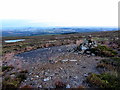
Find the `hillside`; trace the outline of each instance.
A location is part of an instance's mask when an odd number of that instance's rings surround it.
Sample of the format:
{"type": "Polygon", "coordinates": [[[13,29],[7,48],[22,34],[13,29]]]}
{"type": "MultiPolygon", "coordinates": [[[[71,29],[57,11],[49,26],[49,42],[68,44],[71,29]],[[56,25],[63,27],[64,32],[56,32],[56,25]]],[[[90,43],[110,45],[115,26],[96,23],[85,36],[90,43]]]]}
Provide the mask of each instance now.
{"type": "Polygon", "coordinates": [[[109,88],[113,87],[114,89],[117,85],[118,89],[120,87],[119,82],[120,82],[118,78],[120,74],[119,72],[120,48],[119,39],[118,35],[120,31],[107,31],[109,32],[105,32],[83,33],[72,34],[56,35],[38,36],[22,37],[3,37],[3,73],[2,72],[3,78],[3,85],[5,89],[8,86],[26,88],[24,87],[33,88],[87,88],[94,87],[105,88],[105,87],[109,88]],[[97,43],[99,46],[94,50],[99,50],[99,55],[80,54],[79,52],[75,52],[74,50],[77,46],[76,41],[83,40],[89,35],[92,35],[93,39],[98,42],[97,43]],[[5,43],[4,41],[7,40],[13,40],[15,39],[25,39],[25,41],[10,43],[5,43]],[[112,82],[108,80],[111,78],[112,82]],[[113,53],[116,52],[117,54],[113,53]],[[113,83],[116,82],[116,84],[113,83]]]}

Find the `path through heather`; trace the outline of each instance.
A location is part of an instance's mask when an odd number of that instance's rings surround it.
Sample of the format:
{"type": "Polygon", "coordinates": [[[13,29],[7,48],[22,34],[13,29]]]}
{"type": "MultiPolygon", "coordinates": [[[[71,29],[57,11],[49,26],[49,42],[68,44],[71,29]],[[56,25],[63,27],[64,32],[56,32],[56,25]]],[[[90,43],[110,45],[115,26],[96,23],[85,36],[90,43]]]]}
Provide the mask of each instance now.
{"type": "Polygon", "coordinates": [[[50,88],[54,88],[55,87],[54,83],[57,81],[61,81],[67,84],[68,87],[75,88],[81,85],[88,87],[87,84],[83,83],[83,82],[86,78],[86,76],[90,73],[100,73],[96,70],[96,66],[100,59],[102,59],[102,58],[97,56],[93,56],[81,55],[74,52],[69,52],[69,50],[74,48],[75,47],[77,46],[73,45],[64,45],[62,46],[56,46],[48,48],[44,48],[22,53],[15,56],[10,60],[7,62],[10,66],[11,64],[13,65],[18,69],[26,69],[28,70],[28,74],[27,79],[23,82],[22,82],[21,86],[24,85],[31,85],[34,87],[50,88]]]}

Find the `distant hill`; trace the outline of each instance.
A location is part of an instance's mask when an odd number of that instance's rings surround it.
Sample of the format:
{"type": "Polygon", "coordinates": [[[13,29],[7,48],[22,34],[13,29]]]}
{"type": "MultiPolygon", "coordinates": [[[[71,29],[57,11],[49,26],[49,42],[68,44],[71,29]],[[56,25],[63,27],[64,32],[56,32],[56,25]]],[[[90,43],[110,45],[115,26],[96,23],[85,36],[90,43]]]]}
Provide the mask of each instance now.
{"type": "Polygon", "coordinates": [[[28,27],[25,27],[21,28],[11,28],[3,29],[2,32],[2,36],[4,37],[11,36],[15,37],[13,36],[30,36],[43,35],[47,35],[62,34],[67,34],[80,33],[93,32],[108,31],[114,31],[119,30],[117,28],[113,28],[99,27],[88,27],[84,28],[74,27],[62,27],[58,28],[60,27],[56,28],[46,28],[34,27],[30,27],[26,28],[28,27]]]}

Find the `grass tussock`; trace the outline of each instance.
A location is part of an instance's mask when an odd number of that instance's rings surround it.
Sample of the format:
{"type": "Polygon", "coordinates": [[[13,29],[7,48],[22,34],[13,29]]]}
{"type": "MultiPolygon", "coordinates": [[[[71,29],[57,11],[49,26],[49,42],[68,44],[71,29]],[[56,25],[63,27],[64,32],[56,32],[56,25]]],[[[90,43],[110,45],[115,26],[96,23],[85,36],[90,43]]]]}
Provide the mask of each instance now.
{"type": "Polygon", "coordinates": [[[119,76],[116,76],[106,73],[102,74],[92,74],[87,77],[87,81],[94,86],[96,86],[102,88],[120,88],[120,80],[119,76]]]}
{"type": "Polygon", "coordinates": [[[15,88],[19,87],[19,86],[21,82],[20,78],[13,79],[9,77],[10,78],[6,78],[2,83],[3,90],[7,90],[7,88],[15,88]]]}
{"type": "Polygon", "coordinates": [[[14,68],[11,64],[11,66],[2,66],[2,71],[7,71],[5,70],[9,71],[13,69],[14,68]]]}
{"type": "Polygon", "coordinates": [[[26,79],[26,75],[25,74],[21,74],[21,73],[17,75],[16,78],[7,77],[2,81],[2,85],[3,89],[7,90],[7,88],[18,88],[21,82],[26,79]]]}
{"type": "Polygon", "coordinates": [[[118,71],[119,73],[120,71],[120,58],[118,57],[111,57],[113,58],[105,59],[101,60],[101,61],[97,66],[97,67],[101,67],[100,66],[104,68],[108,67],[106,68],[111,70],[112,67],[113,69],[118,71]]]}
{"type": "MultiPolygon", "coordinates": [[[[23,70],[20,72],[16,72],[12,73],[9,75],[4,76],[4,77],[2,81],[2,86],[3,90],[7,90],[13,88],[19,88],[20,85],[22,81],[24,81],[27,77],[28,70],[27,72],[27,70],[23,70]]],[[[8,69],[6,67],[3,68],[8,69]]]]}
{"type": "Polygon", "coordinates": [[[99,56],[112,57],[116,56],[118,53],[114,50],[113,50],[107,46],[103,45],[98,45],[98,46],[92,49],[91,51],[97,55],[99,56]]]}
{"type": "Polygon", "coordinates": [[[87,78],[87,80],[91,85],[96,86],[102,88],[120,88],[120,58],[118,57],[111,57],[113,58],[105,59],[101,60],[99,64],[98,62],[97,68],[106,69],[104,72],[105,73],[99,74],[90,74],[87,78]]]}

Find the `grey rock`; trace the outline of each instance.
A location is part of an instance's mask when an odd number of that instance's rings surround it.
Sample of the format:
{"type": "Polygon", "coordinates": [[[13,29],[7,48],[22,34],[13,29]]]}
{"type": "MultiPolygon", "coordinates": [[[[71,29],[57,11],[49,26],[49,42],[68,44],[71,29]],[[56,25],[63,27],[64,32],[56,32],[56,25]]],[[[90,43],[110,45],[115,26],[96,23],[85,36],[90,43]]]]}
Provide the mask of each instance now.
{"type": "Polygon", "coordinates": [[[93,53],[90,55],[95,56],[95,54],[93,53]]]}
{"type": "Polygon", "coordinates": [[[38,88],[42,88],[42,85],[39,85],[38,88]]]}
{"type": "Polygon", "coordinates": [[[78,79],[78,76],[75,76],[74,79],[78,79]]]}
{"type": "Polygon", "coordinates": [[[32,81],[34,78],[29,79],[32,81]]]}
{"type": "Polygon", "coordinates": [[[85,73],[84,76],[85,77],[87,77],[89,75],[85,73]]]}
{"type": "Polygon", "coordinates": [[[9,76],[12,78],[13,80],[16,76],[13,74],[9,76]]]}
{"type": "Polygon", "coordinates": [[[45,72],[44,75],[46,76],[50,73],[47,72],[45,72]]]}
{"type": "Polygon", "coordinates": [[[90,51],[86,51],[87,55],[88,54],[92,53],[90,51]]]}

